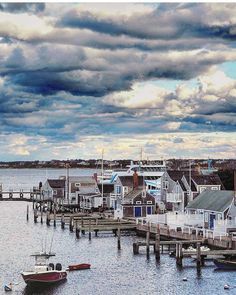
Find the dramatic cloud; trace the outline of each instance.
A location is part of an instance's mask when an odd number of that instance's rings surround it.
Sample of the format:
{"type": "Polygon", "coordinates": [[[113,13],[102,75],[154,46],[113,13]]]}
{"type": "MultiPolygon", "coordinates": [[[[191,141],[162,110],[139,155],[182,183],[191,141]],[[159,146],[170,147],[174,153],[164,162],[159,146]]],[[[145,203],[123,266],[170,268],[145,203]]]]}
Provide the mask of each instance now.
{"type": "Polygon", "coordinates": [[[0,154],[3,159],[30,158],[66,158],[82,156],[86,158],[99,157],[104,145],[109,150],[106,157],[115,158],[117,154],[121,158],[133,156],[142,145],[151,158],[178,156],[205,157],[234,157],[233,148],[235,144],[236,115],[236,3],[184,3],[138,4],[124,3],[120,4],[80,3],[1,3],[0,9],[0,112],[1,150],[0,154]]]}

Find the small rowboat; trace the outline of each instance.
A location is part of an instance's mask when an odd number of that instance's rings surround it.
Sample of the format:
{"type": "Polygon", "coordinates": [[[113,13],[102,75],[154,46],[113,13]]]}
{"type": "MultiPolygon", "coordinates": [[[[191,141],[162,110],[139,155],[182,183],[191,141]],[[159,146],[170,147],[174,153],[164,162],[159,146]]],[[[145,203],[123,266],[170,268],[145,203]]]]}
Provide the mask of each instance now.
{"type": "Polygon", "coordinates": [[[79,270],[90,269],[91,265],[90,264],[82,263],[84,264],[69,265],[68,270],[70,271],[79,270]]]}
{"type": "Polygon", "coordinates": [[[12,284],[8,284],[10,285],[5,285],[4,288],[5,292],[9,292],[12,291],[12,284]]]}

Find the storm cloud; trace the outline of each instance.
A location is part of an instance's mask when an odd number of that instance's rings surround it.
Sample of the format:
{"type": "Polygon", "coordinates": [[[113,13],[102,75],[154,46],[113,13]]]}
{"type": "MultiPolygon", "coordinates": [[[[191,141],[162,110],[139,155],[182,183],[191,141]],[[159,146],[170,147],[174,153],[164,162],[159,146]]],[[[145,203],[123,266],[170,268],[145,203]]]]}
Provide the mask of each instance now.
{"type": "MultiPolygon", "coordinates": [[[[98,156],[108,138],[111,151],[108,157],[113,157],[112,149],[117,149],[121,158],[132,154],[132,146],[145,146],[149,153],[156,153],[158,148],[162,156],[181,156],[183,146],[188,157],[187,146],[192,148],[192,155],[206,156],[206,147],[211,146],[215,138],[214,131],[226,136],[214,151],[214,156],[223,154],[222,148],[228,140],[228,134],[234,134],[236,127],[236,83],[235,79],[236,65],[236,5],[232,3],[194,3],[128,4],[42,3],[1,3],[0,11],[0,132],[11,142],[15,136],[22,140],[16,154],[27,158],[60,157],[65,157],[65,151],[59,147],[68,145],[74,152],[80,147],[85,158],[98,156]],[[190,142],[193,137],[204,133],[206,138],[211,137],[209,141],[201,140],[203,147],[196,146],[198,152],[190,142]],[[93,149],[88,145],[93,139],[97,146],[93,149]],[[156,140],[152,141],[155,136],[160,139],[160,143],[156,140]],[[170,150],[175,144],[174,155],[170,150]]],[[[15,157],[14,152],[15,142],[7,150],[7,140],[2,143],[5,152],[1,154],[3,158],[10,159],[15,157]]],[[[232,149],[228,146],[224,156],[232,156],[232,149]]],[[[66,152],[70,158],[69,147],[66,152]]]]}

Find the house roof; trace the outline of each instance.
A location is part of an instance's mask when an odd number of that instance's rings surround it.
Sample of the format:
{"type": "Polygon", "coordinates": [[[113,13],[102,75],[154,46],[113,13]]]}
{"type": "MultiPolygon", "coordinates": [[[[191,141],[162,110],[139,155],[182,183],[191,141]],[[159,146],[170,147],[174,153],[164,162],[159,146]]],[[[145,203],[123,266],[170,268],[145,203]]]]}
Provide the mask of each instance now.
{"type": "Polygon", "coordinates": [[[192,178],[194,182],[198,185],[222,185],[222,183],[218,175],[194,175],[192,178]]]}
{"type": "Polygon", "coordinates": [[[187,190],[183,182],[181,181],[183,180],[178,180],[178,182],[182,190],[185,191],[187,190]]]}
{"type": "MultiPolygon", "coordinates": [[[[133,185],[133,176],[119,176],[119,178],[123,186],[127,186],[132,187],[133,185]]],[[[140,176],[138,176],[138,186],[143,186],[144,182],[144,177],[140,176]]]]}
{"type": "MultiPolygon", "coordinates": [[[[185,170],[167,170],[167,172],[170,178],[174,181],[181,180],[184,174],[186,178],[187,178],[189,174],[189,171],[185,170]]],[[[198,175],[199,173],[197,171],[193,170],[191,170],[191,174],[192,176],[194,175],[198,175]]]]}
{"type": "Polygon", "coordinates": [[[234,195],[234,191],[216,190],[206,190],[197,196],[193,201],[188,204],[186,208],[189,209],[200,209],[219,212],[223,212],[231,205],[234,195]]]}
{"type": "MultiPolygon", "coordinates": [[[[138,196],[142,194],[143,190],[144,189],[137,188],[139,189],[135,189],[131,191],[125,196],[123,202],[121,203],[125,204],[129,204],[132,203],[133,199],[138,196]]],[[[146,193],[146,196],[151,196],[148,192],[144,192],[146,193]]]]}
{"type": "Polygon", "coordinates": [[[92,176],[69,176],[69,182],[74,183],[72,182],[76,183],[79,182],[77,183],[88,184],[93,184],[94,186],[95,182],[96,182],[94,177],[92,176]]]}
{"type": "MultiPolygon", "coordinates": [[[[108,194],[113,192],[114,190],[114,186],[113,184],[105,183],[103,185],[103,193],[108,194]]],[[[99,182],[98,187],[100,192],[102,192],[102,184],[100,183],[99,182]]]]}
{"type": "Polygon", "coordinates": [[[49,179],[47,180],[51,188],[56,188],[54,189],[59,188],[65,188],[65,180],[63,179],[49,179]]]}

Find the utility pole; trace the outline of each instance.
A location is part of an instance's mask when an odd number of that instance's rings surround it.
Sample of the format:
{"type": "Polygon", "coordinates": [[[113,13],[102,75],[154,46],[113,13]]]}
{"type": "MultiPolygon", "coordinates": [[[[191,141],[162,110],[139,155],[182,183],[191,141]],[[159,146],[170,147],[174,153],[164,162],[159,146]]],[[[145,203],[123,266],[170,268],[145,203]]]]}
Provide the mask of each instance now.
{"type": "Polygon", "coordinates": [[[192,201],[191,192],[191,158],[189,161],[189,201],[192,201]]]}
{"type": "Polygon", "coordinates": [[[103,203],[103,194],[104,188],[103,184],[104,170],[103,172],[104,169],[103,164],[104,150],[103,148],[102,151],[102,161],[101,165],[102,171],[102,205],[103,203]]]}

